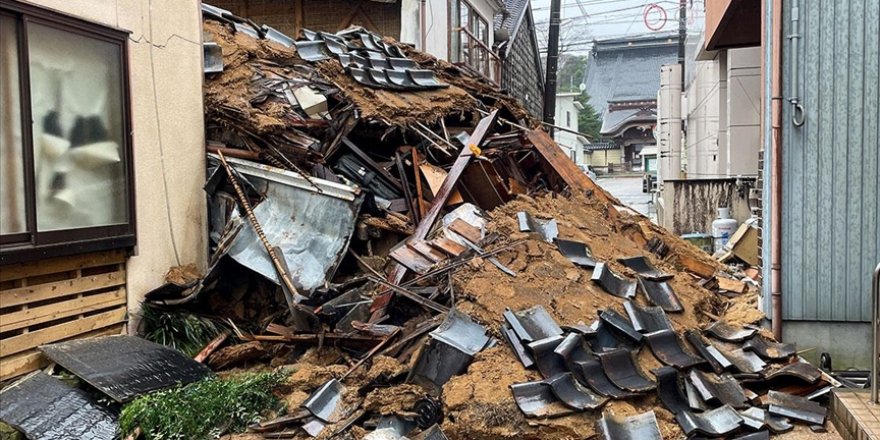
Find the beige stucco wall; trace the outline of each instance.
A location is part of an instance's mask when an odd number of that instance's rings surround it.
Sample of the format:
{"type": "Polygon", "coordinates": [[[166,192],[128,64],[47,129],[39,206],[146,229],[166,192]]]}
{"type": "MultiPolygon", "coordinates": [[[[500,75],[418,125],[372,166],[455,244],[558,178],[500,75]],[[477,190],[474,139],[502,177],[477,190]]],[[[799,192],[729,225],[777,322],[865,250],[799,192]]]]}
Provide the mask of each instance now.
{"type": "Polygon", "coordinates": [[[760,77],[760,48],[745,48],[718,52],[712,61],[697,61],[695,79],[689,84],[686,95],[688,104],[686,142],[687,176],[691,178],[706,178],[757,175],[758,153],[760,146],[760,96],[761,92],[760,77]]]}
{"type": "Polygon", "coordinates": [[[136,312],[145,293],[160,285],[168,268],[179,264],[196,263],[203,271],[206,258],[206,204],[202,189],[205,179],[204,130],[202,96],[202,58],[200,4],[195,0],[30,0],[35,4],[106,25],[130,31],[129,48],[130,81],[137,218],[137,248],[127,264],[129,309],[136,312]]]}
{"type": "Polygon", "coordinates": [[[761,136],[760,126],[761,120],[761,47],[727,50],[727,86],[728,90],[727,111],[727,157],[725,161],[726,173],[729,176],[745,175],[756,176],[758,172],[758,155],[761,144],[760,140],[761,136]]]}
{"type": "Polygon", "coordinates": [[[725,57],[722,52],[712,61],[697,61],[696,66],[696,74],[693,81],[688,86],[685,93],[687,100],[686,120],[687,120],[684,150],[686,161],[686,175],[690,178],[704,178],[719,177],[723,175],[721,165],[726,155],[726,127],[719,123],[726,112],[726,106],[722,109],[722,103],[726,103],[726,74],[724,68],[725,57]]]}

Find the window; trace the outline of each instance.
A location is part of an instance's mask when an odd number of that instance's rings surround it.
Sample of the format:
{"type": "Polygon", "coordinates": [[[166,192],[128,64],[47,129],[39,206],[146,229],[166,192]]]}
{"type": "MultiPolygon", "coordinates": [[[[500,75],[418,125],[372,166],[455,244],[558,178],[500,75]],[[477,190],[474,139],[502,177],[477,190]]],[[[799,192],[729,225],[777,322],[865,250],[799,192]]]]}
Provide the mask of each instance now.
{"type": "Polygon", "coordinates": [[[134,246],[134,227],[132,165],[127,79],[127,33],[87,22],[12,0],[0,0],[0,263],[29,260],[49,256],[134,246]]]}
{"type": "Polygon", "coordinates": [[[487,20],[480,16],[470,4],[463,0],[450,0],[450,37],[449,58],[452,63],[466,64],[490,79],[497,79],[500,65],[497,55],[491,49],[489,35],[490,28],[487,20]]]}
{"type": "Polygon", "coordinates": [[[571,113],[570,111],[566,111],[566,127],[570,128],[572,127],[571,118],[571,113]]]}

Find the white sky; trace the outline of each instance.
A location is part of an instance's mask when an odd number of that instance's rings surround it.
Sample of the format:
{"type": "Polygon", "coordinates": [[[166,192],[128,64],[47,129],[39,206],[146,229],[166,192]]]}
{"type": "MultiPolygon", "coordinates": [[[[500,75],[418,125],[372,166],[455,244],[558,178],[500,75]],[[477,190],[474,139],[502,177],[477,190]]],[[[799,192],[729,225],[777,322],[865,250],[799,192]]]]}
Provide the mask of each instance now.
{"type": "MultiPolygon", "coordinates": [[[[561,44],[567,54],[584,54],[589,52],[589,40],[643,34],[653,32],[645,24],[645,11],[650,8],[648,15],[648,23],[655,27],[659,27],[661,32],[677,30],[678,0],[562,0],[562,29],[560,33],[561,44]],[[661,10],[666,12],[665,26],[661,10]],[[583,13],[587,14],[586,20],[583,13]]],[[[531,0],[537,28],[539,44],[543,50],[546,45],[546,36],[549,23],[549,9],[551,0],[531,0]]]]}

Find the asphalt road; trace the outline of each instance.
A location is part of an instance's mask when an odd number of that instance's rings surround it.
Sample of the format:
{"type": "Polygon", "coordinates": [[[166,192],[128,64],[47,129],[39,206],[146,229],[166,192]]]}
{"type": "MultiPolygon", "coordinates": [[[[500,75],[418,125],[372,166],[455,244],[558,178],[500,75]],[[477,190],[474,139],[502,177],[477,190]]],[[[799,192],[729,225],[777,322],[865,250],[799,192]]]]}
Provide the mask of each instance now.
{"type": "Polygon", "coordinates": [[[652,200],[651,194],[642,192],[642,178],[637,176],[635,177],[602,177],[598,178],[597,183],[626,205],[656,222],[656,212],[655,205],[652,200]]]}

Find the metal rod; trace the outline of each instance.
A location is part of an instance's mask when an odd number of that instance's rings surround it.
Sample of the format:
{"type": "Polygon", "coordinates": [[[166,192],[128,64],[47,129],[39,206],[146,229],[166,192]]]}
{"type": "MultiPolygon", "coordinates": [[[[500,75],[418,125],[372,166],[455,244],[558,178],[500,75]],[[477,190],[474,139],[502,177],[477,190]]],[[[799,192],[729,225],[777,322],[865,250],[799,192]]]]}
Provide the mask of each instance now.
{"type": "Polygon", "coordinates": [[[441,136],[435,133],[429,128],[420,122],[416,121],[416,123],[421,129],[437,138],[439,140],[448,145],[450,148],[457,149],[457,147],[450,143],[448,140],[441,136]]]}
{"type": "MultiPolygon", "coordinates": [[[[563,131],[571,133],[582,136],[590,140],[588,135],[584,133],[574,130],[556,125],[546,122],[542,122],[542,125],[563,131]]],[[[528,129],[522,126],[514,124],[506,120],[502,119],[502,121],[507,123],[518,128],[528,129]]]]}
{"type": "Polygon", "coordinates": [[[879,262],[873,273],[872,317],[872,333],[873,337],[872,341],[873,345],[872,350],[872,366],[871,389],[871,401],[874,405],[880,403],[878,399],[878,361],[878,356],[880,356],[880,346],[878,346],[878,324],[880,324],[880,264],[879,262]]]}
{"type": "Polygon", "coordinates": [[[343,374],[340,380],[343,381],[352,373],[358,369],[366,360],[370,358],[380,349],[384,346],[400,332],[400,328],[395,328],[384,340],[379,343],[372,349],[362,358],[347,371],[343,374]]]}

